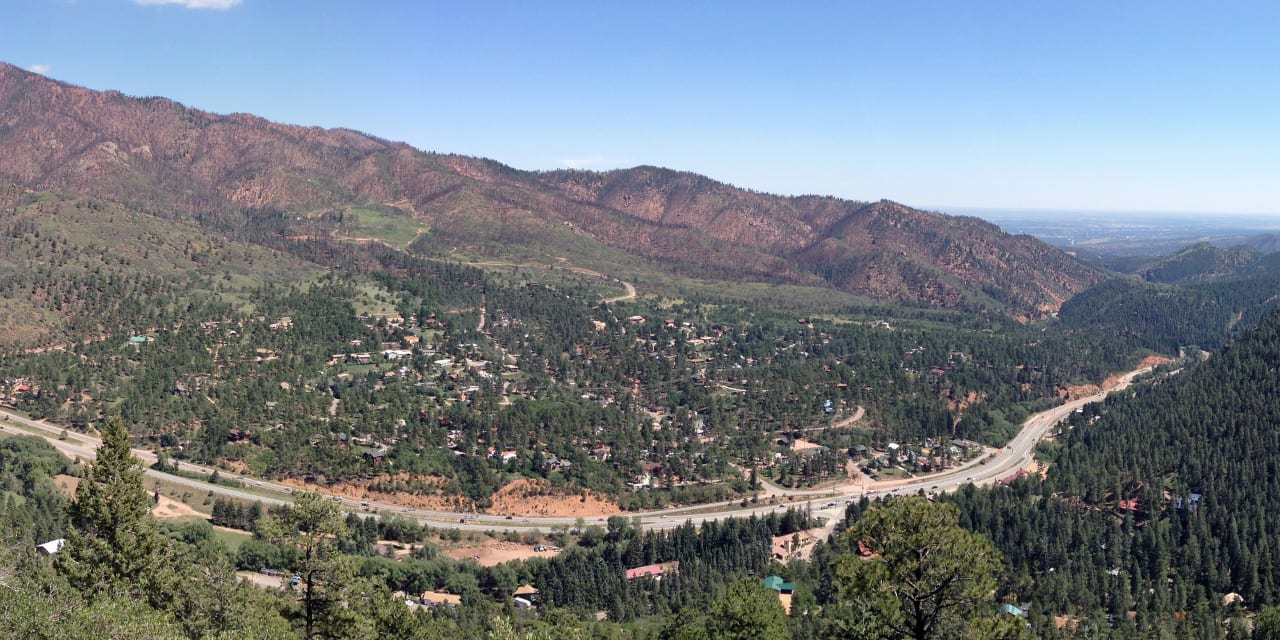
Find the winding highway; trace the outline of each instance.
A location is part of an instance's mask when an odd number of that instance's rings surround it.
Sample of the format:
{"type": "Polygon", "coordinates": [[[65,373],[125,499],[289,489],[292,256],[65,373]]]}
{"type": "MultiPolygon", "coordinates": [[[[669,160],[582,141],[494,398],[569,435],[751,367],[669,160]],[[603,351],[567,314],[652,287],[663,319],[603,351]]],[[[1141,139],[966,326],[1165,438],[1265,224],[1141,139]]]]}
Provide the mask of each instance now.
{"type": "MultiPolygon", "coordinates": [[[[787,503],[775,504],[754,504],[743,508],[738,500],[644,512],[629,512],[622,515],[640,518],[643,528],[666,529],[691,521],[696,524],[711,520],[764,514],[777,509],[810,504],[814,515],[831,519],[843,517],[846,502],[867,496],[902,495],[951,491],[966,484],[990,485],[1031,463],[1036,444],[1056,425],[1080,407],[1103,399],[1110,393],[1127,388],[1136,377],[1152,370],[1146,367],[1128,373],[1110,390],[1068,402],[1032,416],[1024,422],[1021,430],[1003,449],[950,470],[907,480],[888,481],[869,485],[848,483],[828,489],[786,492],[787,503]]],[[[344,509],[358,514],[403,515],[434,527],[478,531],[526,531],[576,525],[577,517],[510,517],[417,509],[373,501],[360,501],[334,496],[344,509]]],[[[0,432],[41,436],[71,459],[93,460],[101,440],[85,434],[68,432],[65,440],[59,437],[65,432],[62,427],[26,418],[9,411],[0,410],[0,432]]],[[[159,472],[148,468],[146,475],[200,491],[242,500],[258,500],[268,505],[289,504],[293,488],[284,484],[244,477],[239,488],[159,472]]],[[[207,476],[215,469],[181,461],[180,471],[207,476]]],[[[135,448],[132,452],[148,467],[156,461],[155,453],[135,448]]],[[[604,522],[605,516],[582,515],[588,523],[604,522]]],[[[233,476],[224,470],[218,470],[225,477],[233,476]]]]}

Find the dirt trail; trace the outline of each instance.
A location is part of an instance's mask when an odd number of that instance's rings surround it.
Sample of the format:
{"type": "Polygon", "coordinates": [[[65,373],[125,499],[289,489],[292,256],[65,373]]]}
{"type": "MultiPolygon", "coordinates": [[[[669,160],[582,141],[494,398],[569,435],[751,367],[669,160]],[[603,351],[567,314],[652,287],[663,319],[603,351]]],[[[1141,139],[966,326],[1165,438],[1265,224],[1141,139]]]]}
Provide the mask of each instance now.
{"type": "MultiPolygon", "coordinates": [[[[546,265],[500,262],[473,262],[468,265],[473,266],[506,266],[532,268],[539,267],[546,269],[560,269],[583,275],[606,279],[610,279],[624,287],[626,294],[605,299],[601,301],[606,304],[637,298],[637,289],[633,284],[616,278],[612,278],[600,272],[582,267],[570,266],[550,266],[546,265]]],[[[558,257],[561,262],[565,262],[566,258],[558,257]]]]}
{"type": "Polygon", "coordinates": [[[838,421],[829,425],[824,425],[796,430],[802,432],[819,432],[831,429],[838,429],[847,427],[857,422],[863,418],[865,414],[865,408],[861,406],[857,406],[856,410],[853,415],[838,421]]]}

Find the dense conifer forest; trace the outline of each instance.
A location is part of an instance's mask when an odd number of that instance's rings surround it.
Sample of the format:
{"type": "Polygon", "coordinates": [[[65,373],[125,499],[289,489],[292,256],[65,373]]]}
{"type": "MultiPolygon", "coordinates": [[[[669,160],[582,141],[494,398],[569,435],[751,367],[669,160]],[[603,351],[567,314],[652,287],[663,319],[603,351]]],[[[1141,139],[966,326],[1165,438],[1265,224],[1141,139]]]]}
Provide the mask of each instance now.
{"type": "Polygon", "coordinates": [[[947,499],[961,507],[963,524],[988,536],[1008,557],[1017,600],[1033,603],[1031,618],[1043,635],[1055,634],[1052,616],[1087,619],[1096,628],[1105,620],[1134,637],[1243,637],[1249,625],[1245,616],[1280,602],[1280,565],[1276,561],[1280,489],[1275,468],[1280,457],[1280,315],[1274,314],[1201,363],[1162,372],[1143,387],[1089,407],[1073,416],[1054,442],[1042,445],[1040,455],[1049,467],[1045,478],[1031,477],[991,491],[967,490],[947,499]]]}

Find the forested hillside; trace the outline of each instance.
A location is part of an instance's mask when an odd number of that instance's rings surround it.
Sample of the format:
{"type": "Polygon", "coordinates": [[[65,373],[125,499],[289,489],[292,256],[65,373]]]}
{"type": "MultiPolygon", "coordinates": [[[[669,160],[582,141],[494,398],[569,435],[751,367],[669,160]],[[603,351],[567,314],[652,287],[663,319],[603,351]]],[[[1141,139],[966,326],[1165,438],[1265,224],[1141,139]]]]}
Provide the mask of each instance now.
{"type": "Polygon", "coordinates": [[[1258,323],[1263,316],[1280,306],[1280,275],[1262,275],[1255,277],[1242,277],[1182,285],[1159,284],[1120,279],[1104,283],[1065,303],[1059,315],[1061,326],[1066,332],[1110,336],[1131,348],[1147,348],[1163,353],[1174,353],[1185,347],[1195,346],[1208,350],[1220,348],[1234,335],[1258,323]]]}
{"type": "Polygon", "coordinates": [[[1147,387],[1084,409],[1072,418],[1056,441],[1041,448],[1049,469],[1045,479],[1031,477],[994,491],[967,491],[955,496],[966,524],[986,533],[1011,560],[1018,597],[1050,615],[1032,618],[1045,634],[1053,632],[1051,615],[1082,619],[1095,629],[1109,620],[1130,634],[1212,637],[1242,632],[1242,615],[1280,602],[1280,575],[1275,534],[1280,528],[1280,476],[1276,471],[1280,448],[1280,315],[1273,314],[1202,364],[1157,376],[1147,387]]]}
{"type": "Polygon", "coordinates": [[[462,251],[469,255],[522,260],[571,259],[574,263],[649,274],[656,283],[673,274],[697,280],[805,285],[878,299],[1043,318],[1062,301],[1108,277],[1065,253],[1027,236],[1012,237],[986,222],[921,211],[887,201],[869,203],[814,196],[786,197],[758,193],[685,172],[645,167],[599,173],[577,171],[525,172],[489,160],[426,152],[349,130],[281,125],[248,114],[216,115],[160,98],[138,98],[69,86],[0,62],[0,179],[28,192],[63,190],[97,198],[146,214],[197,224],[237,240],[278,244],[281,240],[329,238],[380,244],[438,258],[462,251]]]}

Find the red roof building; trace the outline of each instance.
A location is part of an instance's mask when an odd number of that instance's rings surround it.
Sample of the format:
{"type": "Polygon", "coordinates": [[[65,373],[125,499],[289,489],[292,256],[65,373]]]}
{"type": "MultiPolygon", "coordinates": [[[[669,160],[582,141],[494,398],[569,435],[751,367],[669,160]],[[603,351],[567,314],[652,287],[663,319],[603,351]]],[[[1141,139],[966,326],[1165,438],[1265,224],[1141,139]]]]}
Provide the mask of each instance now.
{"type": "Polygon", "coordinates": [[[625,576],[627,580],[648,576],[656,579],[660,579],[664,572],[663,566],[659,564],[653,564],[626,570],[625,576]]]}

